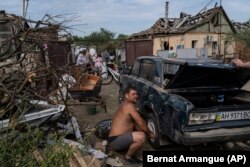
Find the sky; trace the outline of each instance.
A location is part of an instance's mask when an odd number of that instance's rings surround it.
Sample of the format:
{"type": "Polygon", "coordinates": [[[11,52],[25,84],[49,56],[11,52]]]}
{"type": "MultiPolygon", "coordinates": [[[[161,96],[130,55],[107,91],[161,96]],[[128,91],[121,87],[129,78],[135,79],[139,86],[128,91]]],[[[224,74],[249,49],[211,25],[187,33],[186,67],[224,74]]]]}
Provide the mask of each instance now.
{"type": "MultiPolygon", "coordinates": [[[[93,32],[98,31],[102,28],[104,28],[112,32],[116,33],[116,35],[121,34],[131,35],[132,33],[136,33],[148,29],[160,18],[165,16],[165,4],[166,0],[29,0],[27,14],[27,19],[36,20],[42,20],[46,13],[52,16],[61,16],[54,18],[60,20],[69,20],[63,23],[65,26],[69,27],[68,31],[73,35],[86,36],[93,32]]],[[[169,18],[179,17],[180,13],[183,12],[193,15],[197,14],[202,9],[207,5],[207,9],[211,8],[218,2],[217,6],[221,3],[227,14],[230,20],[241,22],[247,22],[250,18],[250,0],[175,0],[168,0],[169,4],[169,18]]],[[[0,10],[4,10],[8,13],[19,15],[21,15],[23,0],[2,0],[0,4],[0,10]]]]}

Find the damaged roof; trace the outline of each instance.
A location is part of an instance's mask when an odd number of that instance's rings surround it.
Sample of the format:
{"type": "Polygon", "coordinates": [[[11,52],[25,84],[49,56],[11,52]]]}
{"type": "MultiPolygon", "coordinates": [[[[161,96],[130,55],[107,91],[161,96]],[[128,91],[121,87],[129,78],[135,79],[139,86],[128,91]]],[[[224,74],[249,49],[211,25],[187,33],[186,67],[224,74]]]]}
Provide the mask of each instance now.
{"type": "Polygon", "coordinates": [[[237,32],[241,32],[247,30],[245,29],[250,28],[250,19],[249,21],[241,23],[239,22],[233,22],[234,28],[235,28],[237,32]]]}
{"type": "Polygon", "coordinates": [[[0,24],[4,24],[8,22],[13,22],[13,25],[15,25],[15,27],[19,27],[30,28],[30,27],[24,19],[20,16],[14,15],[16,14],[11,14],[7,13],[3,10],[0,10],[0,24]]]}
{"type": "Polygon", "coordinates": [[[180,17],[181,18],[169,18],[168,21],[166,29],[165,26],[165,18],[159,18],[152,27],[146,30],[142,31],[138,33],[135,33],[128,37],[128,39],[138,39],[147,38],[149,39],[156,35],[169,34],[181,34],[186,32],[196,27],[206,23],[212,21],[213,23],[218,22],[218,14],[222,11],[225,17],[228,21],[233,31],[235,31],[234,27],[229,19],[222,6],[219,7],[215,7],[211,9],[204,11],[199,12],[199,13],[194,16],[181,12],[180,17]]]}

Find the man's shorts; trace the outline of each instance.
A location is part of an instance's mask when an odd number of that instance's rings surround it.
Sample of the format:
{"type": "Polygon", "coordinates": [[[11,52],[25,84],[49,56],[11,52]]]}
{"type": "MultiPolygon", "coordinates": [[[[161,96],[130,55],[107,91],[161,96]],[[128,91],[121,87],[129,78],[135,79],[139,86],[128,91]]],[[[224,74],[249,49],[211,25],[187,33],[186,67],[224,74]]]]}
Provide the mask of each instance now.
{"type": "Polygon", "coordinates": [[[118,150],[116,151],[128,149],[129,146],[133,143],[133,139],[132,132],[127,132],[129,133],[121,134],[123,135],[109,137],[108,142],[109,142],[109,146],[114,150],[118,150]]]}

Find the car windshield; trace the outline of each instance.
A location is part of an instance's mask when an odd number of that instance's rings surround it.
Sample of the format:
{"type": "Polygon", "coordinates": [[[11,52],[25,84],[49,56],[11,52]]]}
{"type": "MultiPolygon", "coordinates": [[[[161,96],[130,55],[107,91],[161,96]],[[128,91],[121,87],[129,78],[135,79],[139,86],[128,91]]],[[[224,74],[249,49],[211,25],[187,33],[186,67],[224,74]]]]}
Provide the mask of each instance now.
{"type": "Polygon", "coordinates": [[[180,65],[172,64],[165,63],[163,68],[164,74],[172,74],[172,75],[176,74],[177,70],[178,72],[179,66],[180,65]]]}
{"type": "Polygon", "coordinates": [[[163,75],[164,73],[164,79],[168,78],[169,79],[170,79],[176,74],[179,69],[179,65],[173,64],[171,64],[165,63],[163,67],[163,73],[164,71],[163,75]]]}

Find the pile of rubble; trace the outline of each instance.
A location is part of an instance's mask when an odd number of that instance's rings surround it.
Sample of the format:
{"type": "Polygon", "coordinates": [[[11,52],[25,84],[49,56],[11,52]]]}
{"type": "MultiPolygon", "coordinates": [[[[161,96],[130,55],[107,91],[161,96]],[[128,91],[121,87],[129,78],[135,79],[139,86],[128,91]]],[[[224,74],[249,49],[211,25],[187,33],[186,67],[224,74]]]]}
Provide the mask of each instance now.
{"type": "MultiPolygon", "coordinates": [[[[76,118],[72,116],[68,110],[69,100],[69,89],[74,88],[76,84],[84,87],[85,80],[80,77],[81,81],[76,78],[72,78],[73,83],[68,82],[71,75],[65,77],[72,65],[70,53],[70,48],[58,48],[65,45],[59,40],[58,31],[65,28],[59,23],[51,22],[48,21],[54,21],[52,18],[36,22],[0,11],[0,18],[1,34],[5,34],[0,37],[0,139],[1,152],[0,161],[4,164],[11,166],[23,166],[25,163],[37,166],[47,163],[51,165],[59,166],[66,161],[71,166],[102,166],[106,161],[107,156],[106,151],[106,141],[102,142],[94,148],[86,143],[85,138],[89,135],[85,132],[80,132],[76,118]],[[29,24],[31,22],[35,25],[33,29],[29,24]]],[[[94,103],[104,105],[98,96],[100,89],[95,93],[94,103]]],[[[93,134],[95,130],[93,129],[88,133],[93,134]]],[[[91,87],[94,91],[96,87],[91,87]]],[[[78,94],[85,93],[80,91],[78,94]]],[[[88,99],[92,98],[91,94],[88,99]]],[[[94,81],[98,82],[98,78],[94,81]]]]}

